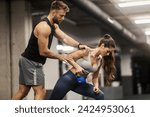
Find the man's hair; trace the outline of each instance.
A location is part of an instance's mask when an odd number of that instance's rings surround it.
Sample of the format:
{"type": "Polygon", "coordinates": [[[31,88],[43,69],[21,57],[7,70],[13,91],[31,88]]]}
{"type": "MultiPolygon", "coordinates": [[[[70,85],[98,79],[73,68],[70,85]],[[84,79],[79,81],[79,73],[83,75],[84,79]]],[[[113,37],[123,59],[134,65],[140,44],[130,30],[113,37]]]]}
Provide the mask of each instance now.
{"type": "Polygon", "coordinates": [[[63,2],[64,1],[58,0],[54,0],[51,4],[50,10],[59,10],[63,9],[64,11],[69,12],[69,9],[68,5],[63,2]]]}

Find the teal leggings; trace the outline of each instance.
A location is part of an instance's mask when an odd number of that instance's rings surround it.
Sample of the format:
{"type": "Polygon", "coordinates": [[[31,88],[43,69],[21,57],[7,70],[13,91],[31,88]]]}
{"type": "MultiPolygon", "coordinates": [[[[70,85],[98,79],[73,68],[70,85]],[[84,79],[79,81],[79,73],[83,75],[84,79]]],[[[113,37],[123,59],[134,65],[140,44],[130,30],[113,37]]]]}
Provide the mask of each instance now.
{"type": "Polygon", "coordinates": [[[98,100],[104,100],[104,94],[101,90],[100,93],[96,94],[93,90],[93,85],[92,85],[88,83],[84,84],[85,85],[80,85],[78,84],[76,79],[76,75],[74,74],[70,71],[69,71],[67,72],[61,77],[60,77],[55,86],[50,97],[48,98],[51,100],[59,100],[63,99],[64,96],[71,90],[75,92],[84,96],[90,97],[95,99],[98,100]]]}

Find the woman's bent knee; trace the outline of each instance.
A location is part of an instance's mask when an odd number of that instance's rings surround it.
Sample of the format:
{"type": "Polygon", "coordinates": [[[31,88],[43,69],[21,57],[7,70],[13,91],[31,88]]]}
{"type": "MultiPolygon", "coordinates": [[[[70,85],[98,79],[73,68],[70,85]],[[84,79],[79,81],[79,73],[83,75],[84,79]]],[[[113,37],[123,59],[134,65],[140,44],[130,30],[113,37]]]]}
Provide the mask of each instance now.
{"type": "Polygon", "coordinates": [[[102,91],[97,95],[96,100],[104,100],[104,93],[102,91]]]}

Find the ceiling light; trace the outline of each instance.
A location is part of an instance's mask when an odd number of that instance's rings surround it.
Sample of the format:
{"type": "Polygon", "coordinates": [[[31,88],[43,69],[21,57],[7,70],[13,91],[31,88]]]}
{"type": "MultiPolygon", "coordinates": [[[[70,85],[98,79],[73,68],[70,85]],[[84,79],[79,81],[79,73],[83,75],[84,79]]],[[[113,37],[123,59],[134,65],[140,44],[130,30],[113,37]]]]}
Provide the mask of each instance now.
{"type": "Polygon", "coordinates": [[[150,13],[144,13],[146,14],[141,14],[129,16],[130,17],[134,20],[143,19],[150,19],[150,13]]]}
{"type": "Polygon", "coordinates": [[[106,19],[111,23],[113,24],[114,23],[113,19],[112,19],[109,17],[106,19]]]}
{"type": "Polygon", "coordinates": [[[150,23],[150,19],[142,19],[140,20],[135,20],[134,22],[137,24],[145,24],[150,23]]]}
{"type": "Polygon", "coordinates": [[[133,2],[129,2],[119,3],[118,6],[121,7],[128,7],[137,6],[146,5],[150,5],[150,1],[137,1],[133,2]]]}
{"type": "Polygon", "coordinates": [[[147,35],[150,35],[150,29],[149,31],[145,31],[146,36],[147,35]]]}

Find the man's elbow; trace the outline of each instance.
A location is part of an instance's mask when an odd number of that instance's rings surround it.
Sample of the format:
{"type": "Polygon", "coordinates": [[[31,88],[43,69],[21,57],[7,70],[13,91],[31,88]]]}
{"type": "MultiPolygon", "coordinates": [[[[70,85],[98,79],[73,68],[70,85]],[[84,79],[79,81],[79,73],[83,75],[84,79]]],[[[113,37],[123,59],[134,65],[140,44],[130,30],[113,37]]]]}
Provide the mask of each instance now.
{"type": "Polygon", "coordinates": [[[48,51],[41,51],[39,52],[40,56],[42,56],[47,57],[49,53],[48,51]]]}

